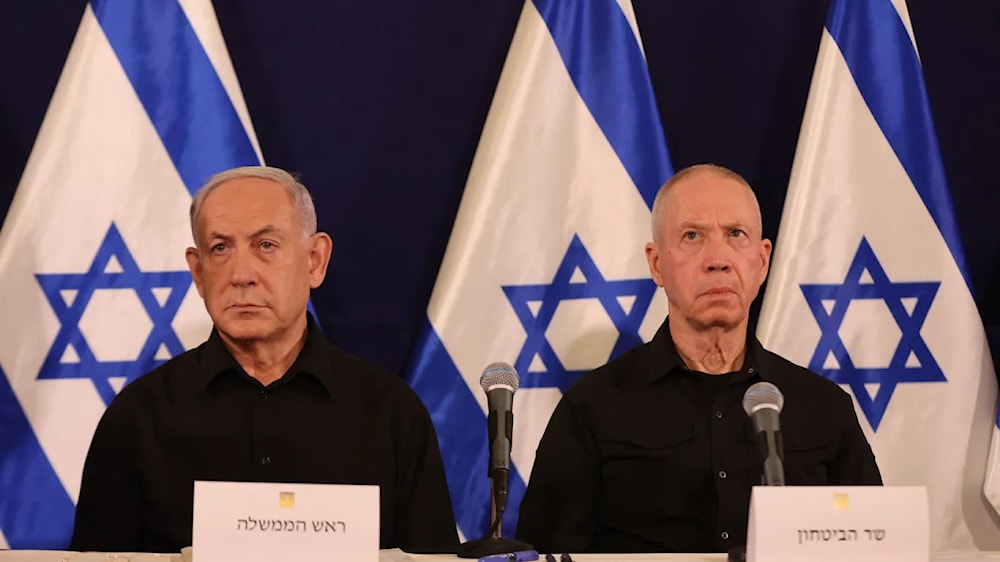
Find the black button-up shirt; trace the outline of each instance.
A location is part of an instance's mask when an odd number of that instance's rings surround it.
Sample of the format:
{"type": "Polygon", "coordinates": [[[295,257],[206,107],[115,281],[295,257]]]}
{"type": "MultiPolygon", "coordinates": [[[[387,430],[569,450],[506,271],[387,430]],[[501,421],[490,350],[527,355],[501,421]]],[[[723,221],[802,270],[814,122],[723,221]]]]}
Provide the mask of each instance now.
{"type": "Polygon", "coordinates": [[[368,484],[380,486],[381,547],[453,551],[458,541],[436,435],[425,407],[405,382],[328,344],[310,316],[307,339],[295,362],[283,377],[265,387],[242,370],[214,330],[207,343],[177,357],[127,386],[114,400],[99,423],[86,460],[71,547],[76,550],[177,552],[192,542],[193,485],[195,480],[264,482],[368,484]]]}
{"type": "Polygon", "coordinates": [[[762,461],[750,419],[742,409],[743,394],[754,382],[767,381],[776,385],[786,397],[781,417],[786,483],[790,485],[877,485],[882,483],[876,461],[858,423],[851,397],[834,383],[765,350],[750,334],[742,370],[720,376],[690,371],[679,356],[665,322],[652,341],[581,377],[565,394],[555,410],[539,446],[520,514],[518,537],[548,552],[718,552],[745,544],[751,487],[762,483],[762,461]]]}

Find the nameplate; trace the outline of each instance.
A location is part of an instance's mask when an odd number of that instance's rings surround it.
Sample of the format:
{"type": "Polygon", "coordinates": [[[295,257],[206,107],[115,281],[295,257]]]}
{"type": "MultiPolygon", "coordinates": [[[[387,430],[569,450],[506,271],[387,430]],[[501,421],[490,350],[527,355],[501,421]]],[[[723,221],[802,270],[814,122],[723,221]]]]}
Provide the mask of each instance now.
{"type": "Polygon", "coordinates": [[[364,562],[377,562],[379,554],[379,486],[308,484],[245,483],[196,481],[194,489],[193,536],[194,562],[271,562],[295,560],[318,560],[364,562]]]}
{"type": "Polygon", "coordinates": [[[844,562],[883,562],[887,560],[904,560],[908,562],[927,562],[929,558],[929,519],[926,489],[922,487],[896,487],[862,486],[847,487],[797,486],[771,487],[757,486],[752,491],[748,527],[747,562],[844,562]]]}

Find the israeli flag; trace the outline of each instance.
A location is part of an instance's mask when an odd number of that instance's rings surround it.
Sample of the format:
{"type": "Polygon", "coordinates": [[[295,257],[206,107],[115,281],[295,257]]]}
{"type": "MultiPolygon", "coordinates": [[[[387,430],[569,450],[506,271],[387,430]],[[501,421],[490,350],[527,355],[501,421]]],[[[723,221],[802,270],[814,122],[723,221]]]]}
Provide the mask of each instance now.
{"type": "Polygon", "coordinates": [[[209,0],[90,0],[0,234],[0,319],[0,467],[0,547],[61,549],[68,546],[84,460],[93,431],[106,406],[127,382],[207,338],[211,324],[187,270],[183,252],[192,239],[187,216],[193,192],[213,173],[238,165],[258,164],[261,159],[246,107],[209,0]]]}
{"type": "Polygon", "coordinates": [[[437,430],[460,532],[467,538],[479,538],[489,529],[490,504],[487,471],[486,397],[478,382],[484,367],[497,360],[513,364],[522,379],[515,398],[510,502],[505,519],[504,534],[513,535],[520,501],[531,470],[538,441],[561,394],[581,374],[650,339],[666,315],[666,300],[657,297],[642,250],[650,237],[650,206],[658,188],[673,174],[630,1],[533,0],[525,3],[480,141],[429,307],[427,320],[410,365],[409,380],[429,408],[437,430]]]}
{"type": "Polygon", "coordinates": [[[933,550],[998,547],[1000,535],[981,490],[997,395],[997,385],[983,327],[972,294],[908,13],[903,0],[834,0],[824,29],[794,163],[758,329],[764,346],[841,384],[854,397],[857,413],[887,485],[927,486],[929,499],[933,550]]]}

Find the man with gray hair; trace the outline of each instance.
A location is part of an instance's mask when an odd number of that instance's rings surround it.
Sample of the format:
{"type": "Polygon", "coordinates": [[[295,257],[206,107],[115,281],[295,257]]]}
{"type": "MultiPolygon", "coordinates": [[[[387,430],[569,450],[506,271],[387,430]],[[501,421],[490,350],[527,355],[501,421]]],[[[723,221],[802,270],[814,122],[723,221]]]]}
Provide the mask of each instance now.
{"type": "Polygon", "coordinates": [[[458,541],[439,449],[430,417],[415,393],[399,378],[366,363],[327,343],[307,308],[310,291],[324,281],[332,249],[331,237],[318,231],[314,203],[305,187],[285,171],[267,167],[246,167],[225,171],[211,178],[193,198],[190,216],[195,245],[185,252],[194,283],[215,326],[207,342],[176,357],[124,388],[107,409],[95,432],[85,465],[71,548],[78,550],[173,552],[191,544],[194,480],[366,484],[380,486],[381,547],[411,550],[452,550],[458,541]]]}
{"type": "Polygon", "coordinates": [[[777,386],[786,398],[781,416],[785,476],[788,485],[878,485],[882,481],[874,456],[858,422],[850,396],[834,383],[765,349],[748,329],[749,309],[768,273],[772,245],[763,235],[759,205],[749,183],[735,172],[715,165],[698,165],[680,171],[660,189],[652,209],[652,240],[644,248],[652,279],[665,290],[670,314],[651,341],[582,376],[561,399],[540,442],[521,510],[516,535],[541,550],[579,552],[726,552],[745,544],[751,487],[761,484],[762,466],[756,434],[741,404],[745,391],[761,381],[777,386]]]}

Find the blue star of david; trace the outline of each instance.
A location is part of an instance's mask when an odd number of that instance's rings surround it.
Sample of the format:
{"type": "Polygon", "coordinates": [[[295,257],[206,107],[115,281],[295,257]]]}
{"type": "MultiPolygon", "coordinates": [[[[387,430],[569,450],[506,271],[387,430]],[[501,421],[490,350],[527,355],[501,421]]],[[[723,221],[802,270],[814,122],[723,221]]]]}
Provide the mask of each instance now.
{"type": "Polygon", "coordinates": [[[848,384],[873,430],[877,430],[897,385],[903,383],[943,382],[947,380],[920,333],[941,282],[891,282],[867,240],[863,237],[843,284],[799,285],[822,332],[820,339],[808,367],[840,384],[848,384]],[[884,300],[902,335],[887,368],[856,368],[839,334],[839,330],[851,300],[884,300]],[[822,368],[827,358],[832,353],[840,368],[822,368]],[[865,387],[865,383],[877,383],[879,387],[875,397],[871,397],[865,387]],[[904,304],[904,299],[912,299],[916,302],[910,312],[904,304]],[[861,277],[866,270],[873,282],[861,283],[861,277]],[[834,303],[829,313],[823,305],[823,301],[834,303]],[[917,364],[906,365],[911,356],[915,358],[917,364]]]}
{"type": "Polygon", "coordinates": [[[551,284],[502,286],[503,290],[528,335],[513,367],[521,374],[520,386],[530,388],[555,387],[564,392],[585,370],[566,370],[545,335],[560,302],[568,300],[598,299],[620,333],[609,356],[612,358],[643,343],[638,331],[657,287],[649,278],[606,281],[578,236],[574,236],[551,284]],[[635,297],[634,302],[628,313],[619,301],[619,297],[635,297]],[[532,361],[537,354],[545,369],[529,371],[532,361]],[[570,281],[578,269],[585,281],[570,281]],[[534,313],[529,303],[538,303],[534,313]]]}
{"type": "Polygon", "coordinates": [[[172,357],[183,352],[184,348],[171,325],[191,282],[189,271],[143,272],[139,269],[116,226],[112,223],[87,273],[36,274],[36,278],[60,322],[61,326],[40,370],[39,379],[87,378],[91,380],[106,404],[110,404],[116,393],[108,380],[113,377],[124,377],[127,384],[165,361],[154,357],[163,345],[172,357]],[[132,361],[98,361],[80,330],[79,323],[95,291],[100,289],[129,289],[135,292],[152,322],[153,327],[136,359],[132,361]],[[171,291],[161,306],[152,290],[158,288],[167,288],[171,291]],[[78,361],[62,361],[70,346],[77,353],[78,361]],[[121,272],[106,272],[113,257],[121,267],[121,272]],[[76,293],[69,303],[63,296],[63,291],[72,291],[76,293]]]}

